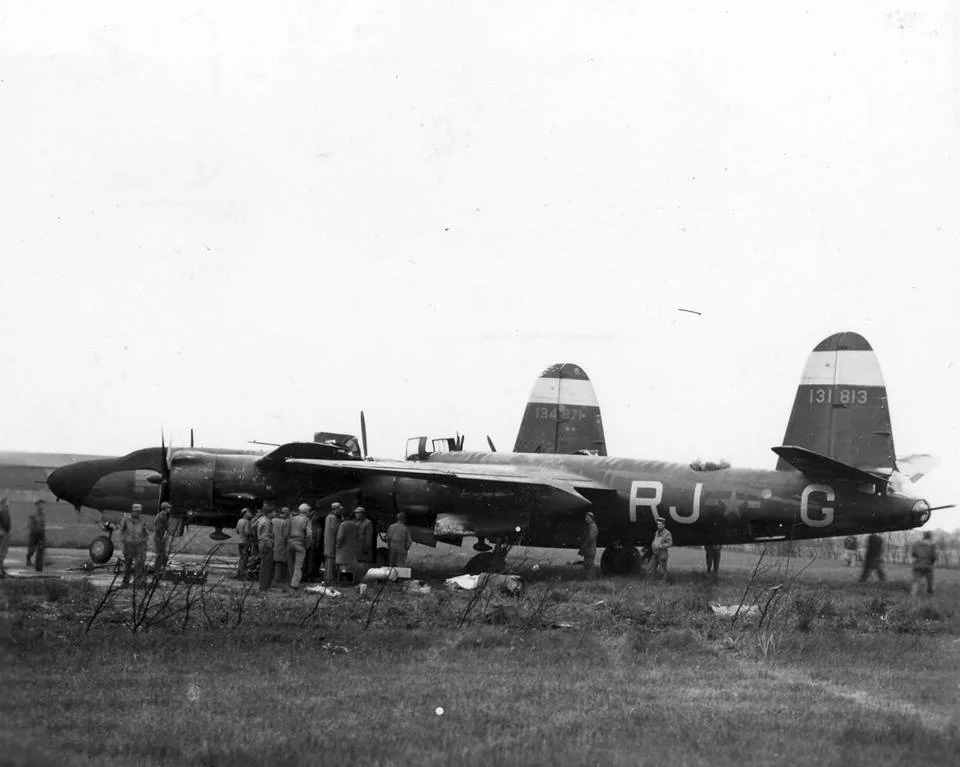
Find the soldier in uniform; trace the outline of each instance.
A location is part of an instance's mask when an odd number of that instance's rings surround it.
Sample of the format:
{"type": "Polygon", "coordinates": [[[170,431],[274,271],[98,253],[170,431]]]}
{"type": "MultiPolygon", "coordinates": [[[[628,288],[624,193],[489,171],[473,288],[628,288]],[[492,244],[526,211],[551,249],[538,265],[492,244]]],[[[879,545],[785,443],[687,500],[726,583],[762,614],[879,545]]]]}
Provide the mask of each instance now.
{"type": "Polygon", "coordinates": [[[871,571],[875,570],[880,581],[886,581],[886,576],[884,570],[882,558],[883,548],[883,540],[880,535],[876,533],[871,533],[867,540],[863,569],[859,580],[861,583],[866,581],[869,576],[871,571]]]}
{"type": "Polygon", "coordinates": [[[306,569],[304,575],[304,580],[322,580],[323,564],[323,530],[324,520],[319,511],[321,502],[317,500],[310,515],[310,524],[311,532],[307,546],[306,561],[306,569]]]}
{"type": "Polygon", "coordinates": [[[287,545],[288,549],[288,559],[291,569],[291,587],[295,589],[299,587],[302,575],[307,546],[308,546],[311,532],[311,524],[309,516],[310,506],[306,503],[301,503],[296,513],[289,521],[287,545]]]}
{"type": "Polygon", "coordinates": [[[591,579],[595,577],[596,571],[596,557],[598,533],[598,529],[594,519],[594,515],[590,512],[585,513],[585,523],[586,529],[578,552],[583,558],[585,578],[591,579]]]}
{"type": "Polygon", "coordinates": [[[706,561],[706,570],[708,574],[713,573],[715,576],[718,575],[719,565],[722,547],[720,544],[712,543],[704,545],[706,561]]]}
{"type": "Polygon", "coordinates": [[[323,545],[325,564],[325,579],[328,584],[334,583],[336,579],[336,566],[337,536],[340,524],[340,520],[343,508],[339,502],[334,502],[324,521],[323,545]]]}
{"type": "Polygon", "coordinates": [[[4,565],[4,561],[9,549],[11,530],[12,525],[10,512],[8,503],[8,499],[5,497],[0,500],[0,577],[6,577],[7,575],[4,565]]]}
{"type": "Polygon", "coordinates": [[[858,542],[856,536],[851,535],[844,538],[844,560],[847,566],[849,567],[859,560],[858,542]]]}
{"type": "Polygon", "coordinates": [[[238,551],[239,557],[236,578],[240,580],[246,580],[248,576],[247,568],[250,550],[251,512],[250,508],[244,508],[236,527],[236,532],[238,540],[238,551]]]}
{"type": "Polygon", "coordinates": [[[922,539],[915,542],[911,548],[911,555],[913,559],[913,580],[911,588],[911,598],[915,598],[919,592],[921,584],[926,580],[927,594],[934,594],[934,568],[937,558],[936,547],[930,531],[924,531],[922,539]]]}
{"type": "Polygon", "coordinates": [[[154,544],[156,556],[155,561],[155,569],[159,570],[166,566],[168,557],[167,552],[167,537],[169,525],[169,518],[172,507],[169,502],[164,501],[160,504],[160,508],[154,520],[154,544]]]}
{"type": "Polygon", "coordinates": [[[673,544],[672,535],[665,525],[665,521],[662,517],[658,517],[657,522],[657,529],[651,544],[654,560],[654,576],[666,578],[667,574],[669,553],[669,549],[673,544]]]}
{"type": "Polygon", "coordinates": [[[355,581],[357,580],[358,560],[360,544],[359,537],[359,524],[351,515],[339,525],[336,538],[336,564],[341,575],[345,572],[349,572],[355,581]]]}
{"type": "Polygon", "coordinates": [[[359,545],[358,560],[361,577],[368,569],[374,565],[375,560],[376,548],[375,531],[373,523],[366,515],[365,509],[359,505],[355,510],[358,527],[359,545]]]}
{"type": "Polygon", "coordinates": [[[145,521],[142,517],[142,505],[138,503],[133,503],[129,514],[125,514],[119,528],[125,561],[122,588],[129,585],[131,570],[135,571],[135,584],[142,583],[144,571],[149,532],[145,521]]]}
{"type": "Polygon", "coordinates": [[[33,564],[38,572],[43,570],[45,542],[45,529],[46,523],[44,509],[44,503],[43,499],[36,499],[34,511],[28,517],[28,545],[26,559],[26,566],[33,564]],[[36,553],[36,563],[30,561],[36,553]]]}
{"type": "Polygon", "coordinates": [[[274,581],[279,584],[289,581],[288,554],[287,545],[289,525],[290,508],[282,507],[279,514],[275,515],[272,522],[274,541],[274,581]]]}
{"type": "Polygon", "coordinates": [[[390,567],[402,567],[406,565],[408,551],[412,544],[412,535],[406,523],[406,515],[403,511],[397,514],[396,521],[389,526],[386,534],[389,556],[388,563],[390,567]]]}
{"type": "Polygon", "coordinates": [[[272,518],[275,512],[273,508],[265,506],[262,514],[257,524],[256,532],[260,559],[259,583],[261,592],[269,589],[272,582],[274,572],[273,561],[274,544],[272,518]]]}

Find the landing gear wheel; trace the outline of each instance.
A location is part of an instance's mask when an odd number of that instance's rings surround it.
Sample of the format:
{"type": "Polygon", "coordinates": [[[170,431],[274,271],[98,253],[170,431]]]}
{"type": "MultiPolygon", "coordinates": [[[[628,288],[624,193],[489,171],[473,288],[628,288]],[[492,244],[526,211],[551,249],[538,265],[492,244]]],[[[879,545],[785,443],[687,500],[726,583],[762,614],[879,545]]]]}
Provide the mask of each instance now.
{"type": "Polygon", "coordinates": [[[88,548],[90,558],[95,564],[99,565],[107,563],[113,555],[114,549],[114,545],[111,539],[106,536],[99,536],[91,542],[88,548]]]}
{"type": "Polygon", "coordinates": [[[609,547],[604,550],[600,560],[600,570],[602,575],[627,575],[638,571],[641,559],[640,551],[633,547],[609,547]]]}
{"type": "Polygon", "coordinates": [[[484,552],[473,556],[467,563],[464,571],[468,574],[474,575],[486,572],[490,572],[493,564],[493,552],[484,552]]]}

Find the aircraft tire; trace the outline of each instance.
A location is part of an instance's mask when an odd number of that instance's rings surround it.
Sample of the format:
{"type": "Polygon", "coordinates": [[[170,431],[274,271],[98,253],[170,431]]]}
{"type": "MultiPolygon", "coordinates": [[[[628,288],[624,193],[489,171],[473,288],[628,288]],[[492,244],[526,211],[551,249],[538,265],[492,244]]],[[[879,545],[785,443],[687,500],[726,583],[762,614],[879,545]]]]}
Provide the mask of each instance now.
{"type": "Polygon", "coordinates": [[[107,563],[113,555],[114,549],[114,545],[111,539],[106,536],[99,536],[91,542],[88,548],[90,558],[94,563],[99,565],[107,563]]]}
{"type": "Polygon", "coordinates": [[[502,560],[498,563],[495,557],[495,552],[485,552],[473,556],[467,563],[465,567],[465,573],[473,575],[488,572],[498,573],[504,571],[506,563],[502,560]]]}
{"type": "Polygon", "coordinates": [[[641,558],[639,551],[634,547],[609,547],[604,550],[600,560],[600,570],[602,575],[628,575],[638,571],[641,558]]]}

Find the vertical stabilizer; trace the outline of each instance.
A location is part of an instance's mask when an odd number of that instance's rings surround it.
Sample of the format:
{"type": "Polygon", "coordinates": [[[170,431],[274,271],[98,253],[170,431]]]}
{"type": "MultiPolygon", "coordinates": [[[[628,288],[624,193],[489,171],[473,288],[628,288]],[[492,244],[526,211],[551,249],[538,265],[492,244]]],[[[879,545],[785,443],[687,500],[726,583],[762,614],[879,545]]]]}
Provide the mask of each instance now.
{"type": "MultiPolygon", "coordinates": [[[[783,444],[807,449],[849,465],[872,469],[892,469],[896,468],[894,446],[885,385],[876,355],[865,338],[855,332],[835,333],[819,343],[808,358],[796,396],[783,444]]],[[[781,458],[777,465],[777,470],[790,470],[791,466],[781,458]]]]}
{"type": "Polygon", "coordinates": [[[588,452],[602,456],[607,455],[599,406],[593,386],[584,370],[575,364],[559,363],[547,368],[536,381],[529,396],[513,452],[524,453],[547,453],[570,454],[588,452]]]}

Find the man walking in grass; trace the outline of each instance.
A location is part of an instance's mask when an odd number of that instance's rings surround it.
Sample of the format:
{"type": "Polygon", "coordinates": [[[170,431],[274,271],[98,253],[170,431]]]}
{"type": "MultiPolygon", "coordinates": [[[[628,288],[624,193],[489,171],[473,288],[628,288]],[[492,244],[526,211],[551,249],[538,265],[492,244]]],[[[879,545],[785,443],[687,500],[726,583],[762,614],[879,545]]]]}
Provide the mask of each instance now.
{"type": "Polygon", "coordinates": [[[666,578],[667,574],[669,553],[669,548],[673,546],[672,535],[665,525],[665,520],[661,517],[657,517],[657,529],[651,545],[654,559],[654,576],[660,578],[666,578]]]}
{"type": "Polygon", "coordinates": [[[878,533],[871,533],[867,540],[863,570],[859,580],[861,583],[866,581],[872,571],[876,570],[879,580],[882,582],[886,580],[882,559],[883,547],[883,540],[878,533]]]}
{"type": "Polygon", "coordinates": [[[45,542],[45,529],[46,523],[44,509],[44,503],[43,499],[36,499],[34,511],[28,517],[28,545],[26,559],[26,566],[33,564],[38,572],[43,570],[45,542]],[[35,563],[30,560],[36,555],[35,563]]]}
{"type": "Polygon", "coordinates": [[[936,547],[930,531],[924,531],[922,539],[915,542],[911,548],[911,553],[913,560],[913,582],[911,588],[911,598],[915,598],[918,594],[922,583],[926,580],[927,593],[932,595],[934,591],[934,566],[937,559],[936,547]]]}

